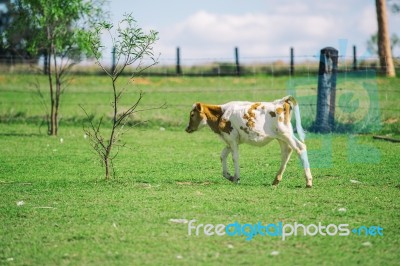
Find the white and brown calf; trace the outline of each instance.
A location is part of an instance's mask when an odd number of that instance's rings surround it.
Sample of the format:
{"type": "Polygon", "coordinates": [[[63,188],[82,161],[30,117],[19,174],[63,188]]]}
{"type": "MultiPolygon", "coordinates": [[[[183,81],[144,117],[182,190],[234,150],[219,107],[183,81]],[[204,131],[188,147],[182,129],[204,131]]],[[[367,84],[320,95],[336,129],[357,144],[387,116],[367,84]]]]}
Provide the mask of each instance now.
{"type": "Polygon", "coordinates": [[[302,128],[299,107],[293,96],[287,96],[273,102],[243,102],[241,101],[231,102],[221,105],[213,105],[201,103],[194,104],[190,114],[190,120],[185,132],[191,133],[207,125],[225,141],[226,147],[222,150],[221,157],[224,177],[233,182],[239,182],[240,178],[238,158],[239,160],[238,148],[239,144],[246,143],[258,146],[263,146],[275,139],[279,142],[281,150],[281,166],[272,185],[278,185],[281,180],[293,149],[297,154],[302,162],[306,179],[306,187],[312,187],[312,177],[309,164],[306,147],[304,140],[304,132],[302,128]],[[227,156],[232,153],[235,171],[234,176],[229,175],[227,167],[227,156]],[[299,139],[295,138],[291,122],[292,109],[294,111],[299,139]]]}

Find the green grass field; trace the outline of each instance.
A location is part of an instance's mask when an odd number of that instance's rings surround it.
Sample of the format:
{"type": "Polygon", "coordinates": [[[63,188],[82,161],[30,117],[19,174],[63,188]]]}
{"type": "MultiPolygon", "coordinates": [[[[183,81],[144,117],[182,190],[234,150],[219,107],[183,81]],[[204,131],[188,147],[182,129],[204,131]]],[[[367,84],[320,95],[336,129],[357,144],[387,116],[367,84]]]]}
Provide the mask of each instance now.
{"type": "MultiPolygon", "coordinates": [[[[148,121],[130,130],[124,137],[128,147],[121,151],[116,160],[117,179],[107,182],[103,180],[103,171],[91,149],[82,129],[84,115],[78,104],[84,105],[91,114],[110,116],[111,110],[109,84],[105,77],[74,77],[63,97],[61,111],[62,117],[59,137],[48,137],[42,120],[44,112],[31,83],[38,81],[45,93],[46,78],[27,75],[0,75],[0,220],[0,264],[5,265],[227,265],[267,265],[271,264],[294,265],[398,265],[400,260],[400,183],[398,169],[400,144],[371,139],[373,133],[399,135],[398,87],[399,79],[376,79],[376,84],[379,113],[379,125],[368,134],[307,134],[307,143],[314,181],[313,189],[306,189],[299,161],[293,155],[280,186],[274,189],[271,185],[280,164],[279,145],[274,142],[263,148],[240,146],[241,185],[234,185],[222,178],[219,156],[224,144],[208,128],[190,135],[184,132],[191,106],[196,101],[216,103],[240,99],[255,101],[277,99],[287,94],[288,83],[297,81],[285,77],[205,78],[139,78],[130,86],[122,105],[135,100],[137,89],[146,92],[142,107],[158,106],[166,102],[169,108],[144,113],[132,118],[136,121],[148,121]],[[195,224],[263,223],[310,224],[348,224],[348,229],[376,226],[383,228],[383,236],[362,235],[334,236],[290,236],[284,241],[279,237],[257,235],[249,242],[245,236],[224,236],[188,235],[188,225],[171,219],[196,220],[195,224]]],[[[295,93],[302,102],[310,102],[315,95],[315,79],[301,78],[295,93]]],[[[311,125],[315,111],[302,107],[304,124],[311,125]]],[[[357,81],[347,80],[337,86],[344,91],[350,90],[357,81]]],[[[361,106],[365,103],[363,94],[353,90],[361,106]]]]}

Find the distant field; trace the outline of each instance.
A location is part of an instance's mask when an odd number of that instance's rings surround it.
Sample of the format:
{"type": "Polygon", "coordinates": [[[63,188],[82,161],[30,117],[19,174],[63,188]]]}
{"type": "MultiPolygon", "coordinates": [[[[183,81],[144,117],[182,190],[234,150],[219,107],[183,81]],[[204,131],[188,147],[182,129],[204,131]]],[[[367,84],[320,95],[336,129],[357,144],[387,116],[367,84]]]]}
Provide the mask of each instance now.
{"type": "MultiPolygon", "coordinates": [[[[125,136],[128,148],[123,149],[116,160],[117,179],[107,182],[102,180],[103,173],[84,136],[82,128],[84,116],[78,105],[83,103],[91,113],[109,115],[109,83],[105,77],[74,77],[63,98],[61,127],[59,137],[47,137],[45,125],[41,125],[43,110],[30,83],[35,81],[36,76],[0,75],[0,218],[0,264],[9,265],[190,265],[195,264],[218,265],[268,265],[272,264],[293,265],[396,265],[400,259],[400,182],[398,172],[400,144],[371,139],[373,134],[308,134],[307,142],[314,181],[313,189],[304,189],[305,183],[297,158],[292,157],[281,184],[276,189],[270,185],[280,164],[279,146],[274,142],[263,148],[241,146],[240,161],[242,178],[240,185],[231,184],[222,178],[219,156],[224,144],[208,129],[190,135],[184,132],[190,106],[197,101],[216,103],[239,99],[255,101],[277,99],[290,92],[290,82],[298,82],[295,88],[298,98],[306,104],[302,110],[305,123],[311,124],[314,114],[310,104],[316,86],[312,79],[290,80],[286,77],[206,78],[140,78],[130,87],[123,104],[135,99],[137,90],[146,91],[142,107],[158,106],[166,102],[169,108],[141,114],[134,121],[149,120],[144,124],[130,130],[125,136]],[[292,236],[284,241],[279,237],[257,235],[249,242],[245,236],[188,236],[188,224],[173,219],[197,220],[195,224],[263,223],[310,224],[348,224],[350,229],[375,226],[383,227],[383,236],[352,233],[348,236],[292,236]]],[[[399,79],[390,80],[378,78],[377,83],[380,124],[375,133],[399,135],[398,87],[399,79]]],[[[345,95],[342,101],[350,107],[364,106],[362,91],[348,101],[345,95]]],[[[342,88],[358,86],[353,80],[346,80],[342,88]]],[[[38,77],[45,93],[46,77],[38,77]]]]}

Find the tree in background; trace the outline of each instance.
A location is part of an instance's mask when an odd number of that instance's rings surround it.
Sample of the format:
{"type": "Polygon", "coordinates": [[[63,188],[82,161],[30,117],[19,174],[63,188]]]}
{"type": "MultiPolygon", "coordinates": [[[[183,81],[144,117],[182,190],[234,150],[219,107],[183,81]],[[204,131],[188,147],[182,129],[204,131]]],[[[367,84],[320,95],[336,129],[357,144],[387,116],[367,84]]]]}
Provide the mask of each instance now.
{"type": "MultiPolygon", "coordinates": [[[[18,42],[22,49],[26,49],[30,54],[35,55],[43,54],[45,59],[46,73],[48,78],[50,101],[50,106],[46,108],[46,113],[49,135],[57,135],[59,123],[59,109],[61,100],[61,96],[65,88],[68,70],[75,64],[80,61],[82,57],[90,53],[89,44],[86,37],[91,26],[102,16],[101,3],[94,0],[71,0],[67,1],[63,0],[20,0],[11,3],[11,10],[15,17],[6,33],[9,46],[15,45],[13,42],[15,34],[28,31],[30,32],[30,39],[23,38],[17,38],[18,42]]],[[[42,100],[45,101],[44,95],[40,93],[42,100]]],[[[40,92],[40,86],[37,90],[40,92]]]]}
{"type": "Polygon", "coordinates": [[[391,51],[388,24],[386,0],[376,0],[376,7],[378,27],[378,50],[380,61],[380,63],[382,70],[387,77],[395,77],[396,75],[394,67],[392,55],[391,51]]]}
{"type": "Polygon", "coordinates": [[[5,39],[4,41],[5,35],[5,30],[6,30],[10,23],[10,16],[11,18],[9,7],[11,3],[10,0],[0,0],[0,63],[4,63],[6,58],[8,57],[8,52],[5,46],[5,39]]]}
{"type": "Polygon", "coordinates": [[[26,47],[26,43],[29,43],[34,35],[34,29],[30,29],[29,25],[25,25],[25,27],[13,32],[7,32],[8,30],[16,19],[17,15],[12,7],[15,1],[7,0],[0,0],[0,64],[4,64],[12,66],[16,63],[29,61],[30,62],[37,62],[37,57],[33,56],[27,51],[26,47]]]}
{"type": "Polygon", "coordinates": [[[388,0],[388,3],[390,8],[393,13],[399,13],[400,11],[400,0],[388,0]]]}
{"type": "Polygon", "coordinates": [[[112,109],[112,116],[109,123],[103,124],[103,117],[96,123],[91,115],[81,106],[87,117],[90,123],[89,127],[84,127],[84,131],[88,137],[93,148],[99,157],[102,164],[105,170],[105,180],[115,175],[113,160],[117,155],[120,147],[126,145],[120,141],[122,136],[126,131],[124,128],[129,117],[138,112],[147,111],[153,109],[163,108],[165,105],[158,107],[138,110],[139,103],[141,102],[143,95],[142,91],[138,94],[138,98],[130,105],[124,108],[120,107],[120,101],[126,90],[126,86],[130,84],[141,72],[157,63],[157,58],[154,57],[152,46],[158,38],[158,33],[151,30],[148,34],[144,33],[130,14],[127,13],[114,32],[112,25],[104,22],[97,25],[94,30],[89,36],[92,51],[96,59],[96,63],[107,75],[110,79],[111,83],[112,97],[111,103],[112,109]],[[111,71],[107,70],[101,62],[102,46],[100,41],[100,37],[103,32],[108,33],[111,38],[115,53],[116,62],[111,71]],[[130,71],[131,73],[127,83],[123,86],[117,82],[124,71],[130,71]],[[144,59],[151,60],[146,64],[144,64],[144,59]],[[111,127],[107,128],[108,124],[111,127]]]}
{"type": "MultiPolygon", "coordinates": [[[[372,35],[368,41],[367,42],[367,50],[372,54],[379,55],[378,50],[378,35],[377,33],[373,35],[372,35]]],[[[393,33],[391,36],[390,41],[390,45],[392,54],[393,56],[393,52],[396,47],[400,46],[400,39],[397,34],[393,33]]]]}

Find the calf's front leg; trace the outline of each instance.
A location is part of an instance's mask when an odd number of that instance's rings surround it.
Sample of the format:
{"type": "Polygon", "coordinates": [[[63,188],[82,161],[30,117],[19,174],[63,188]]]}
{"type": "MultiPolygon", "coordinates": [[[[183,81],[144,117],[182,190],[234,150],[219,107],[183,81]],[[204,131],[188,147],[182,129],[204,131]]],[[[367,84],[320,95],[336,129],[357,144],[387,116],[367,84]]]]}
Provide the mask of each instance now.
{"type": "Polygon", "coordinates": [[[237,146],[236,144],[236,149],[233,149],[229,146],[227,146],[222,150],[221,155],[221,160],[223,171],[222,172],[223,177],[234,183],[239,183],[240,178],[239,174],[238,155],[238,151],[237,146]],[[235,175],[233,176],[228,172],[227,161],[228,154],[232,152],[232,158],[234,163],[235,171],[235,175]]]}

